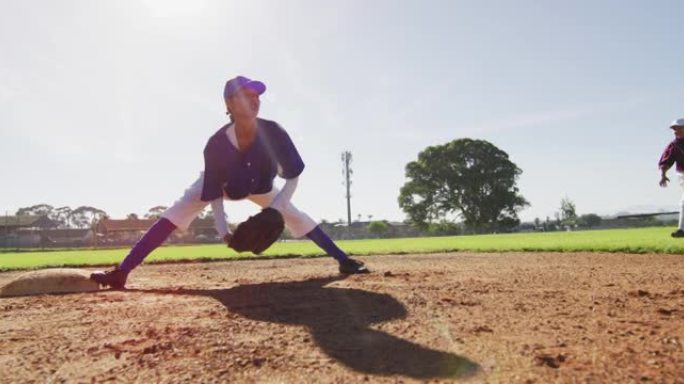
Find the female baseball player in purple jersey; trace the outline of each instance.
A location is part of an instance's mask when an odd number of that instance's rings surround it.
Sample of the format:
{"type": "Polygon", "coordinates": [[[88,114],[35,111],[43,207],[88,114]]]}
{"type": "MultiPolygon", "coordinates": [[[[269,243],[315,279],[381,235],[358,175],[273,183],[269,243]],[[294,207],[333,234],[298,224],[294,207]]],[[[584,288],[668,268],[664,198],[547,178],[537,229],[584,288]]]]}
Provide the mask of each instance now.
{"type": "MultiPolygon", "coordinates": [[[[684,118],[679,118],[672,122],[670,127],[674,132],[675,139],[666,147],[661,156],[659,162],[659,167],[661,171],[661,178],[659,183],[661,187],[666,187],[670,179],[666,175],[667,171],[676,163],[676,170],[679,175],[680,185],[684,188],[684,118]]],[[[680,207],[678,228],[675,232],[671,233],[671,237],[679,238],[684,237],[684,194],[680,202],[680,207]]]]}
{"type": "Polygon", "coordinates": [[[184,195],[162,214],[160,218],[135,245],[119,266],[109,271],[92,273],[91,278],[100,284],[118,289],[124,288],[128,274],[143,261],[146,256],[164,242],[176,228],[186,230],[195,217],[210,203],[217,231],[228,245],[232,235],[227,225],[224,212],[223,199],[238,200],[247,199],[261,206],[274,208],[281,213],[294,238],[306,236],[338,261],[340,274],[357,274],[369,272],[363,263],[350,258],[340,249],[333,242],[307,214],[298,210],[290,201],[297,185],[298,179],[304,168],[304,163],[289,136],[277,123],[257,117],[260,105],[260,95],[266,91],[265,84],[238,75],[225,83],[224,98],[231,121],[220,129],[209,139],[204,151],[205,168],[198,179],[186,190],[184,195]],[[281,191],[274,187],[273,182],[276,174],[286,180],[281,191]]]}

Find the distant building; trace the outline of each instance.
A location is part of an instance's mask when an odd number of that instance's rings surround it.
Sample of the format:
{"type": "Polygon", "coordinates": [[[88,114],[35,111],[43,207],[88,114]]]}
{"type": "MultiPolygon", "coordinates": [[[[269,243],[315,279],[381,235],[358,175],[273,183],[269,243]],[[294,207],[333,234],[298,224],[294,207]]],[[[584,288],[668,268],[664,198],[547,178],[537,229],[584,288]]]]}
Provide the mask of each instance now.
{"type": "Polygon", "coordinates": [[[152,219],[114,219],[106,218],[99,221],[96,226],[95,230],[98,236],[98,242],[106,244],[129,244],[136,241],[153,225],[156,220],[152,219]]]}
{"type": "MultiPolygon", "coordinates": [[[[371,221],[356,221],[347,226],[347,222],[329,223],[323,223],[319,224],[322,230],[328,234],[332,239],[359,239],[376,238],[377,236],[369,232],[368,227],[371,221]]],[[[393,222],[385,221],[388,227],[386,233],[382,236],[386,238],[416,237],[421,235],[421,232],[415,227],[402,222],[393,222]]]]}
{"type": "Polygon", "coordinates": [[[679,212],[675,211],[672,212],[658,212],[634,214],[622,214],[612,218],[608,218],[603,220],[602,226],[608,228],[619,228],[640,227],[665,225],[671,222],[677,223],[679,212]]]}
{"type": "Polygon", "coordinates": [[[50,220],[46,215],[37,216],[31,215],[21,215],[17,216],[0,216],[0,246],[7,247],[27,247],[40,246],[42,241],[40,232],[43,230],[56,227],[57,225],[54,221],[50,220]]]}
{"type": "Polygon", "coordinates": [[[55,222],[49,219],[47,215],[21,215],[17,216],[0,216],[0,234],[7,235],[16,232],[21,229],[40,229],[53,228],[57,226],[55,222]]]}
{"type": "MultiPolygon", "coordinates": [[[[102,220],[97,224],[95,229],[98,237],[98,242],[102,244],[130,244],[134,243],[143,236],[146,231],[155,223],[157,219],[112,219],[108,218],[102,220]]],[[[217,234],[214,223],[213,218],[206,218],[204,219],[196,218],[190,225],[187,231],[175,231],[169,240],[173,242],[215,242],[219,240],[217,234]]]]}
{"type": "Polygon", "coordinates": [[[638,219],[651,218],[658,221],[666,222],[678,219],[679,213],[678,211],[673,211],[669,212],[657,212],[651,213],[629,214],[621,214],[616,216],[615,219],[638,219]]]}
{"type": "Polygon", "coordinates": [[[92,229],[88,228],[84,229],[80,228],[64,228],[58,229],[56,228],[47,229],[40,232],[42,246],[59,247],[67,247],[90,246],[95,245],[95,240],[94,242],[95,235],[92,229]]]}
{"type": "Polygon", "coordinates": [[[218,237],[218,233],[215,227],[214,219],[210,217],[208,218],[196,218],[190,225],[187,231],[183,237],[185,241],[196,242],[216,242],[223,241],[218,237]]]}
{"type": "Polygon", "coordinates": [[[677,221],[679,218],[679,212],[666,212],[655,215],[655,220],[662,222],[668,222],[677,221]]]}

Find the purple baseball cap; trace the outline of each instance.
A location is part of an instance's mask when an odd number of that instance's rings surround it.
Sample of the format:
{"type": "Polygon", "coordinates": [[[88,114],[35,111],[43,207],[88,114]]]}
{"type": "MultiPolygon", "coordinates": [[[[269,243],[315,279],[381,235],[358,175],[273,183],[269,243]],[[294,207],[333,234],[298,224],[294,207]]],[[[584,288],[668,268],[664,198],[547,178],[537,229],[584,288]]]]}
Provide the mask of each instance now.
{"type": "Polygon", "coordinates": [[[235,94],[239,90],[244,87],[248,88],[256,92],[260,95],[264,93],[266,89],[265,84],[259,81],[252,80],[243,76],[236,76],[236,77],[227,81],[224,88],[224,100],[226,100],[235,94]]]}

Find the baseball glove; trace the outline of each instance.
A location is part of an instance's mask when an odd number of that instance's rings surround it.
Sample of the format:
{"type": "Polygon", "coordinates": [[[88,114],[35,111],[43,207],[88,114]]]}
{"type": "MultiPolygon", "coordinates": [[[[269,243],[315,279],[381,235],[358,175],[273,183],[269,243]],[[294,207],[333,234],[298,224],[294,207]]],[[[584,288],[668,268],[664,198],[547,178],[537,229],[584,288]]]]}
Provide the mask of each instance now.
{"type": "Polygon", "coordinates": [[[270,207],[264,209],[256,215],[250,217],[245,221],[239,224],[231,238],[228,245],[235,250],[239,252],[250,251],[258,255],[271,246],[280,236],[284,228],[284,219],[279,211],[270,207]]]}

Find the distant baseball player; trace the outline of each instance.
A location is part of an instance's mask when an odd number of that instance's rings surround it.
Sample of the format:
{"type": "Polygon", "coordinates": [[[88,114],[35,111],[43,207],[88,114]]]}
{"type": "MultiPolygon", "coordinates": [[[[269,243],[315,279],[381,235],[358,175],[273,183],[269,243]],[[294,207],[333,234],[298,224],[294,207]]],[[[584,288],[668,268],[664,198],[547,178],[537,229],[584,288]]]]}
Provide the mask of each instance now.
{"type": "MultiPolygon", "coordinates": [[[[661,171],[661,177],[659,185],[665,188],[670,180],[666,175],[667,171],[671,168],[673,164],[676,164],[676,170],[679,176],[680,184],[684,189],[684,118],[679,118],[672,122],[670,127],[674,132],[675,139],[668,144],[661,156],[659,162],[659,167],[661,171]]],[[[671,233],[671,237],[679,238],[684,237],[684,194],[680,202],[680,207],[678,227],[676,231],[671,233]]]]}
{"type": "Polygon", "coordinates": [[[238,76],[226,82],[224,89],[224,99],[231,121],[218,130],[208,141],[204,149],[204,170],[199,177],[171,207],[167,209],[136,244],[122,262],[114,270],[92,273],[91,278],[100,284],[118,289],[124,288],[129,273],[141,263],[147,255],[159,246],[178,228],[185,230],[196,217],[207,205],[211,204],[217,232],[230,247],[233,235],[227,226],[223,203],[223,199],[238,200],[247,199],[266,209],[271,208],[280,212],[293,237],[298,238],[305,236],[338,261],[340,274],[360,274],[369,272],[362,262],[352,259],[333,242],[307,214],[298,210],[291,201],[304,166],[303,161],[286,131],[275,122],[259,118],[260,96],[266,89],[265,83],[238,76]],[[285,180],[282,190],[278,190],[273,184],[276,174],[285,180]]]}

